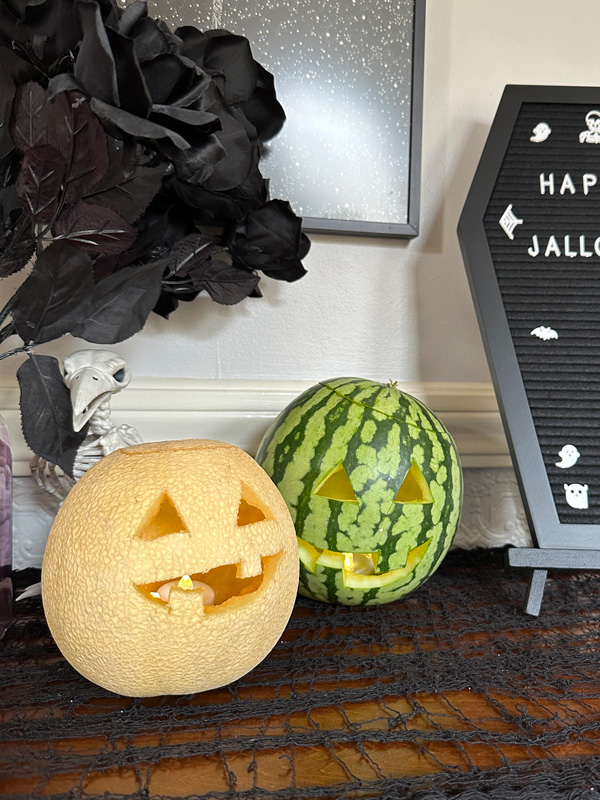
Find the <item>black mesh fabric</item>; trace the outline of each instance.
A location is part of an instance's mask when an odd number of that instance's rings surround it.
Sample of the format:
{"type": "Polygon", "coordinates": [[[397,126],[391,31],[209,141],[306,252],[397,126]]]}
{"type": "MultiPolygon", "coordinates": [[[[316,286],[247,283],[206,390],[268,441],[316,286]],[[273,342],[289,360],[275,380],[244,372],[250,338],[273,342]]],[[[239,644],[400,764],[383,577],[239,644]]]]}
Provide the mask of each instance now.
{"type": "MultiPolygon", "coordinates": [[[[504,571],[503,551],[455,552],[429,581],[406,600],[374,608],[336,608],[300,598],[280,643],[260,666],[230,687],[191,696],[136,699],[118,697],[87,682],[64,661],[49,635],[39,598],[18,603],[16,620],[0,646],[0,794],[5,797],[142,798],[179,797],[252,800],[299,798],[406,798],[417,800],[567,800],[600,798],[600,576],[582,573],[551,573],[539,619],[522,613],[528,574],[504,571]]],[[[33,577],[24,574],[16,579],[26,585],[33,577]]]]}

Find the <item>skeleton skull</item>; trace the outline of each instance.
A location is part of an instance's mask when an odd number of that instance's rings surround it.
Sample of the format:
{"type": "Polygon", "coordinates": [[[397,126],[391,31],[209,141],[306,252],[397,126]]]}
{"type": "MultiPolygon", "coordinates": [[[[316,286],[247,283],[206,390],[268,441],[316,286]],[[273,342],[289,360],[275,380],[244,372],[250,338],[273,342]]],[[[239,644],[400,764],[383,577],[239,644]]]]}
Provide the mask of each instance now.
{"type": "Polygon", "coordinates": [[[75,431],[81,430],[104,401],[127,386],[131,380],[131,373],[125,360],[112,351],[87,349],[78,351],[64,359],[64,381],[71,393],[73,412],[73,426],[75,431]]]}

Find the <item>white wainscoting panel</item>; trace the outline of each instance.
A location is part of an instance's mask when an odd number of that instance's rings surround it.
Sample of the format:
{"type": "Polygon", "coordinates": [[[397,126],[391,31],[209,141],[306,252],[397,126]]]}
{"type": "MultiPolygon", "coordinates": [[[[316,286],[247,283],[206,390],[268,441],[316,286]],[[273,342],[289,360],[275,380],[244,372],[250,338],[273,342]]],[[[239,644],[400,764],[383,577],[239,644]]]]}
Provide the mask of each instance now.
{"type": "MultiPolygon", "coordinates": [[[[465,504],[462,522],[454,544],[464,547],[528,544],[530,540],[493,390],[490,384],[458,383],[407,383],[398,387],[424,401],[446,424],[456,441],[465,471],[465,504]]],[[[128,423],[135,426],[146,441],[186,438],[209,438],[227,440],[254,454],[269,424],[286,405],[313,383],[305,381],[232,381],[181,379],[138,378],[112,401],[114,424],[128,423]]],[[[14,440],[15,508],[14,531],[14,567],[40,566],[46,538],[57,509],[56,501],[37,487],[29,475],[30,452],[24,442],[20,426],[17,382],[10,378],[0,378],[0,411],[9,425],[14,440]]]]}
{"type": "MultiPolygon", "coordinates": [[[[315,382],[309,381],[269,381],[136,378],[127,389],[113,398],[112,407],[115,424],[126,423],[135,426],[146,441],[185,438],[209,438],[226,440],[254,453],[268,425],[287,404],[315,382]]],[[[510,466],[510,459],[494,393],[491,384],[477,383],[428,383],[403,383],[398,387],[417,397],[428,405],[448,427],[456,441],[464,467],[510,466]]],[[[20,476],[28,475],[31,454],[22,438],[18,406],[19,394],[17,380],[0,376],[0,412],[9,425],[14,441],[14,473],[20,476]]]]}

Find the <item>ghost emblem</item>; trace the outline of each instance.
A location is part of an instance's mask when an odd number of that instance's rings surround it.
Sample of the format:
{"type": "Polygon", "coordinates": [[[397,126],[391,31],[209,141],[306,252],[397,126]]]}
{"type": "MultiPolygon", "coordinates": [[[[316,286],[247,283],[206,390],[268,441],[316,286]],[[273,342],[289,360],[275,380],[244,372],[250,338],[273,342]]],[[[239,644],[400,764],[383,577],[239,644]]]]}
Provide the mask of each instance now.
{"type": "Polygon", "coordinates": [[[577,509],[588,509],[588,485],[575,484],[564,484],[565,494],[566,501],[570,507],[577,509]]]}
{"type": "Polygon", "coordinates": [[[567,469],[573,466],[578,461],[580,454],[576,447],[570,444],[565,444],[558,453],[558,454],[562,461],[556,462],[555,466],[563,469],[567,469]]]}
{"type": "Polygon", "coordinates": [[[540,122],[533,128],[532,135],[529,140],[535,143],[539,143],[544,141],[548,138],[551,133],[551,129],[549,125],[544,122],[540,122]]]}

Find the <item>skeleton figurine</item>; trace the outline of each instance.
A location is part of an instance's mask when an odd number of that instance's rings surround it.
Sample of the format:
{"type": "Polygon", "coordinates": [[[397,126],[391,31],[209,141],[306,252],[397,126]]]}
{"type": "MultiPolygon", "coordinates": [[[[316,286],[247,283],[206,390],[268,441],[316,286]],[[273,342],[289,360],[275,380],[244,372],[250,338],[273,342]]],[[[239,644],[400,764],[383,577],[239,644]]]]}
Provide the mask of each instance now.
{"type": "Polygon", "coordinates": [[[88,350],[78,351],[64,359],[64,383],[70,390],[73,413],[72,420],[74,430],[78,433],[89,421],[89,430],[85,439],[78,449],[75,457],[72,480],[56,465],[35,455],[31,463],[32,474],[39,486],[63,501],[74,483],[92,466],[104,456],[120,448],[139,443],[143,441],[136,429],[128,425],[113,426],[111,419],[110,402],[111,396],[125,388],[131,381],[131,373],[125,361],[115,353],[107,350],[88,350]]]}

